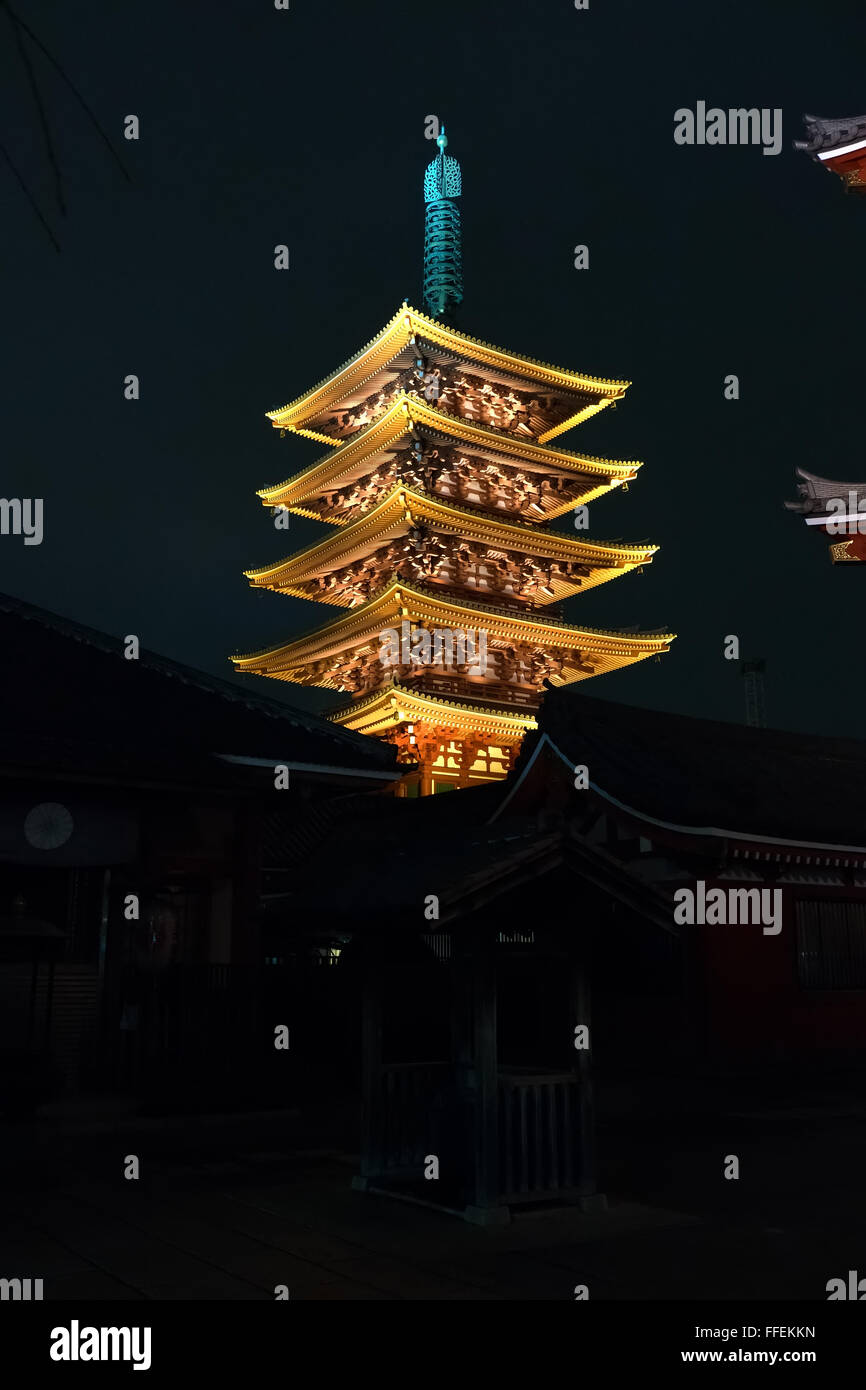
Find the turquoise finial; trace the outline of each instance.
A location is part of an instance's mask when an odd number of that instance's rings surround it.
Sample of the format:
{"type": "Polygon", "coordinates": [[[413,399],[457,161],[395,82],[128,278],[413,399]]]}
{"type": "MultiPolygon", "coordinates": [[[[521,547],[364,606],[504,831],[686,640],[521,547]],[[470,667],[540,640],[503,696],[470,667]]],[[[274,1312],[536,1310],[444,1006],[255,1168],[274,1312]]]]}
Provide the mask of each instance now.
{"type": "Polygon", "coordinates": [[[438,154],[428,165],[424,176],[424,196],[426,209],[423,296],[426,308],[431,317],[449,319],[463,297],[460,211],[458,201],[462,192],[462,179],[460,165],[454,157],[445,153],[448,142],[443,123],[437,138],[438,154]]]}

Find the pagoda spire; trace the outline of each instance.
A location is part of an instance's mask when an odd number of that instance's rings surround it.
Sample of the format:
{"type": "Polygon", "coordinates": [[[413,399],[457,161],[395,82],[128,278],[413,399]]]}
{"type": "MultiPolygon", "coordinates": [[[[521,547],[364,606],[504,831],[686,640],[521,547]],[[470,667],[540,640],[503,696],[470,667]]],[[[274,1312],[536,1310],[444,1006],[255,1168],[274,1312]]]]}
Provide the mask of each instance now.
{"type": "Polygon", "coordinates": [[[424,198],[426,206],[423,287],[424,305],[430,316],[447,324],[453,322],[454,311],[463,298],[461,220],[458,202],[462,189],[461,169],[457,160],[444,152],[448,143],[444,126],[437,138],[438,153],[426,168],[424,180],[424,198]]]}

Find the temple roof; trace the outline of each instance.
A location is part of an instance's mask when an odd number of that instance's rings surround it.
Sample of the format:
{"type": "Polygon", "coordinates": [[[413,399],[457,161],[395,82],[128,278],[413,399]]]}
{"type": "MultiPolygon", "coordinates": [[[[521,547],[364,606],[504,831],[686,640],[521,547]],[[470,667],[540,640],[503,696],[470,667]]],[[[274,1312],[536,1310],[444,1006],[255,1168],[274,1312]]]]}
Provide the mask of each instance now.
{"type": "Polygon", "coordinates": [[[570,769],[583,762],[615,812],[619,805],[637,807],[640,815],[681,827],[678,839],[686,845],[709,826],[731,833],[719,854],[754,837],[761,852],[784,859],[793,847],[815,842],[835,859],[834,844],[850,845],[866,857],[866,829],[861,789],[866,779],[866,741],[762,729],[643,709],[566,689],[548,694],[537,716],[540,732],[527,735],[519,764],[506,780],[466,789],[459,795],[409,799],[356,796],[312,804],[301,811],[287,803],[276,806],[266,827],[265,862],[299,870],[289,876],[295,893],[284,908],[287,925],[301,921],[308,902],[311,921],[320,916],[321,885],[332,866],[334,842],[346,843],[345,857],[330,908],[355,925],[360,902],[377,903],[376,925],[410,926],[430,883],[440,885],[440,921],[452,916],[452,902],[483,876],[495,890],[510,892],[524,870],[544,893],[543,874],[554,846],[573,845],[581,851],[573,878],[603,874],[607,883],[627,885],[635,903],[655,902],[659,926],[673,927],[669,889],[654,889],[602,846],[578,834],[580,806],[570,769]],[[378,850],[387,842],[392,873],[383,875],[378,850]],[[549,744],[537,754],[545,735],[565,755],[563,762],[549,744]],[[556,814],[560,791],[570,819],[556,814]],[[553,787],[553,766],[562,769],[561,787],[553,787]],[[384,905],[378,887],[389,894],[384,905]]]}
{"type": "Polygon", "coordinates": [[[412,340],[422,340],[462,363],[475,364],[493,375],[502,374],[503,380],[513,380],[582,398],[574,401],[575,409],[567,418],[538,438],[542,443],[623,397],[630,382],[592,377],[504,350],[461,333],[439,321],[422,314],[404,302],[385,327],[356,354],[312,388],[282,408],[266,413],[274,426],[332,443],[329,435],[308,426],[338,402],[362,395],[360,388],[371,384],[376,374],[404,354],[408,365],[413,353],[412,340]]]}
{"type": "Polygon", "coordinates": [[[817,158],[831,154],[839,155],[850,146],[866,145],[866,115],[850,118],[826,119],[806,114],[803,118],[807,133],[807,139],[792,142],[796,150],[808,152],[817,158]]]}
{"type": "Polygon", "coordinates": [[[7,595],[0,595],[0,635],[6,663],[3,703],[5,717],[0,732],[0,765],[8,776],[19,768],[29,776],[42,766],[50,778],[71,777],[122,784],[247,784],[250,779],[241,764],[228,763],[221,754],[321,766],[323,770],[355,769],[355,783],[378,778],[395,765],[393,750],[334,726],[329,720],[249,689],[237,681],[224,680],[142,649],[136,661],[123,659],[123,638],[103,633],[7,595]]]}
{"type": "Polygon", "coordinates": [[[463,733],[479,732],[509,744],[518,741],[526,731],[538,728],[534,713],[528,709],[520,710],[491,701],[477,700],[469,701],[450,698],[395,683],[330,713],[329,717],[336,724],[366,735],[379,735],[404,723],[452,727],[463,733]]]}
{"type": "Polygon", "coordinates": [[[289,680],[300,679],[303,667],[342,652],[378,643],[382,632],[405,618],[437,629],[482,627],[493,644],[523,641],[554,650],[580,648],[582,658],[589,655],[596,664],[595,671],[566,666],[568,681],[603,673],[667,651],[676,634],[659,632],[647,633],[607,631],[569,625],[565,621],[442,595],[421,585],[393,580],[363,605],[286,644],[249,654],[238,654],[232,657],[237,669],[289,680]]]}
{"type": "MultiPolygon", "coordinates": [[[[589,542],[499,519],[477,509],[467,508],[397,485],[381,502],[352,524],[284,560],[245,573],[254,586],[279,590],[300,597],[310,597],[304,586],[307,581],[362,559],[389,541],[405,537],[412,526],[426,523],[433,532],[451,534],[458,541],[474,542],[521,552],[528,556],[581,564],[590,572],[578,581],[553,580],[549,597],[536,600],[541,603],[563,599],[576,591],[591,588],[650,562],[658,547],[647,544],[632,546],[589,542]]],[[[333,597],[322,595],[322,601],[351,607],[349,595],[336,592],[333,597]]]]}
{"type": "MultiPolygon", "coordinates": [[[[444,442],[458,442],[471,445],[484,457],[507,460],[541,472],[555,470],[585,476],[586,488],[557,510],[547,511],[545,520],[593,500],[617,485],[633,480],[642,464],[638,461],[617,461],[547,447],[497,431],[484,424],[471,422],[434,407],[402,391],[390,408],[366,428],[304,470],[285,481],[260,490],[258,494],[267,507],[282,506],[295,513],[318,519],[320,514],[303,503],[355,480],[371,467],[377,456],[397,447],[412,435],[413,428],[420,427],[424,433],[444,442]]],[[[344,524],[338,515],[324,518],[334,524],[344,524]]]]}
{"type": "Polygon", "coordinates": [[[795,473],[804,481],[797,486],[802,500],[797,501],[786,501],[784,505],[786,509],[805,513],[825,513],[825,504],[830,500],[838,500],[848,506],[850,492],[856,494],[858,510],[866,511],[866,482],[846,482],[830,480],[810,473],[798,466],[795,473]]]}
{"type": "Polygon", "coordinates": [[[529,766],[544,735],[562,760],[564,777],[578,762],[589,767],[591,784],[616,812],[636,814],[651,828],[640,832],[651,836],[653,825],[678,837],[749,841],[768,852],[785,851],[785,844],[822,847],[827,854],[866,854],[866,811],[861,790],[866,780],[866,741],[756,728],[633,707],[597,699],[569,688],[549,691],[538,715],[539,731],[525,740],[518,767],[503,786],[502,814],[518,808],[518,784],[524,810],[545,803],[550,788],[549,769],[536,764],[537,774],[529,766]]]}
{"type": "MultiPolygon", "coordinates": [[[[285,875],[292,887],[284,897],[268,904],[267,917],[291,931],[304,924],[323,933],[356,932],[366,926],[397,932],[414,929],[419,904],[435,884],[439,905],[438,927],[453,932],[478,909],[513,899],[513,894],[528,883],[543,904],[558,874],[585,905],[593,903],[593,892],[622,904],[618,940],[626,950],[628,915],[674,940],[683,932],[672,920],[670,897],[644,881],[599,845],[590,845],[572,823],[544,832],[533,818],[488,823],[489,810],[502,795],[503,782],[467,788],[458,796],[408,799],[344,797],[337,803],[312,803],[309,817],[300,818],[289,806],[276,809],[268,825],[269,861],[298,871],[285,875]],[[339,876],[333,875],[333,843],[344,845],[339,876]],[[321,912],[321,884],[329,882],[328,919],[321,912]],[[388,843],[388,872],[383,874],[381,858],[382,843],[388,843]],[[365,918],[364,904],[376,905],[365,918]]],[[[574,914],[574,932],[589,936],[594,928],[594,913],[574,914]]]]}

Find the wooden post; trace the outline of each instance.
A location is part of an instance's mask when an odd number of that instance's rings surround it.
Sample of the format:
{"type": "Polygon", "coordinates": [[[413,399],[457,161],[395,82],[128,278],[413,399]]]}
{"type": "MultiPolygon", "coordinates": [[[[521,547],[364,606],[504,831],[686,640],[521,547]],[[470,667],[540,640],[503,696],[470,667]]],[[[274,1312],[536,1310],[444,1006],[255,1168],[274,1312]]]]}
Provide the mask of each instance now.
{"type": "Polygon", "coordinates": [[[421,762],[420,793],[422,797],[432,795],[433,791],[433,765],[434,757],[426,758],[421,762]]]}
{"type": "Polygon", "coordinates": [[[252,804],[238,801],[234,809],[234,829],[230,942],[231,964],[260,965],[260,929],[257,912],[261,885],[260,857],[261,833],[261,811],[252,804]]]}
{"type": "Polygon", "coordinates": [[[420,776],[420,793],[422,797],[433,794],[433,772],[434,766],[442,751],[443,737],[437,726],[420,726],[416,726],[414,752],[419,764],[420,776]]]}
{"type": "Polygon", "coordinates": [[[465,1215],[468,1220],[484,1225],[508,1223],[510,1219],[508,1208],[500,1205],[498,1152],[499,1136],[499,1092],[496,1013],[496,985],[494,943],[488,931],[476,939],[472,973],[473,981],[473,1075],[475,1095],[473,1134],[475,1187],[473,1203],[466,1208],[465,1215]]]}
{"type": "Polygon", "coordinates": [[[451,1057],[458,1079],[458,1086],[462,1089],[466,1084],[466,1075],[472,1064],[472,1043],[471,1028],[472,1004],[470,971],[471,959],[467,951],[465,938],[459,930],[452,934],[450,967],[451,979],[451,1057]]]}
{"type": "Polygon", "coordinates": [[[361,1173],[352,1179],[352,1187],[358,1190],[367,1190],[382,1174],[384,1167],[382,1106],[384,1102],[381,1080],[383,1057],[383,966],[380,942],[373,940],[364,943],[361,1029],[362,1035],[362,1098],[361,1173]]]}
{"type": "Polygon", "coordinates": [[[596,1190],[595,1120],[591,1055],[593,1042],[591,1019],[591,996],[588,963],[583,957],[572,957],[570,961],[570,1006],[571,1010],[572,1062],[577,1081],[577,1138],[579,1158],[578,1201],[582,1210],[605,1210],[607,1205],[605,1196],[596,1190]],[[584,1025],[589,1031],[589,1049],[574,1049],[575,1028],[584,1025]]]}
{"type": "Polygon", "coordinates": [[[464,933],[459,930],[451,936],[450,981],[450,1055],[452,1064],[453,1088],[448,1127],[448,1161],[459,1174],[458,1187],[460,1204],[464,1206],[471,1201],[474,1190],[474,1138],[475,1095],[473,1066],[472,999],[472,956],[464,933]]]}
{"type": "Polygon", "coordinates": [[[470,782],[470,771],[481,748],[485,746],[485,741],[479,736],[467,734],[460,739],[460,764],[457,785],[461,788],[467,787],[470,782]]]}

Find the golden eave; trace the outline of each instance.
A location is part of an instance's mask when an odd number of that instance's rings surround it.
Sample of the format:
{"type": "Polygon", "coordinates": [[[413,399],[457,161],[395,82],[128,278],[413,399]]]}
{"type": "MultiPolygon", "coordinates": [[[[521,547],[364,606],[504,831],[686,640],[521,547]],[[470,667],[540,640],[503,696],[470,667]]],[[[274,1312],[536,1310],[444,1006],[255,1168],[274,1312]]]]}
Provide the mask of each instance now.
{"type": "Polygon", "coordinates": [[[272,675],[379,641],[382,631],[405,619],[433,628],[469,629],[483,627],[490,641],[525,641],[540,647],[565,648],[579,647],[603,664],[604,670],[667,651],[676,634],[631,634],[577,627],[540,615],[523,615],[393,581],[361,607],[342,614],[326,624],[287,644],[254,653],[233,655],[236,670],[272,675]]]}
{"type": "Polygon", "coordinates": [[[360,386],[406,348],[411,338],[418,335],[446,350],[494,369],[555,388],[592,393],[600,398],[540,437],[540,442],[545,442],[622,397],[631,383],[627,381],[595,378],[509,352],[463,334],[419,312],[405,303],[376,337],[338,369],[294,401],[266,415],[274,425],[334,445],[334,439],[312,429],[305,429],[304,424],[360,386]]]}
{"type": "MultiPolygon", "coordinates": [[[[267,507],[279,506],[301,515],[320,520],[317,512],[303,506],[304,502],[339,488],[342,480],[355,471],[360,463],[394,447],[401,438],[411,436],[412,425],[422,425],[459,441],[543,468],[547,467],[585,475],[589,481],[586,490],[549,516],[557,515],[593,500],[612,488],[633,480],[642,465],[638,460],[612,460],[544,447],[530,441],[503,434],[485,425],[473,423],[428,405],[414,396],[401,392],[388,410],[369,426],[337,449],[286,481],[259,490],[257,494],[267,507]]],[[[347,524],[336,516],[327,521],[337,525],[347,524]]]]}
{"type": "Polygon", "coordinates": [[[334,534],[275,564],[244,572],[254,586],[279,590],[300,597],[307,596],[299,585],[368,553],[377,544],[385,544],[392,533],[403,530],[408,522],[429,522],[441,533],[451,532],[458,539],[521,551],[530,556],[588,565],[592,571],[579,586],[581,591],[617,577],[651,561],[659,547],[648,545],[633,546],[591,543],[521,524],[502,521],[478,509],[467,508],[399,485],[362,517],[334,534]]]}
{"type": "Polygon", "coordinates": [[[529,711],[509,711],[497,706],[486,707],[416,692],[395,684],[327,715],[329,721],[348,729],[370,735],[380,735],[405,723],[442,725],[463,731],[488,734],[493,743],[498,737],[509,743],[518,741],[526,731],[538,729],[537,720],[529,711]]]}

